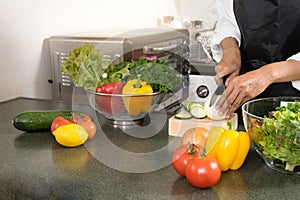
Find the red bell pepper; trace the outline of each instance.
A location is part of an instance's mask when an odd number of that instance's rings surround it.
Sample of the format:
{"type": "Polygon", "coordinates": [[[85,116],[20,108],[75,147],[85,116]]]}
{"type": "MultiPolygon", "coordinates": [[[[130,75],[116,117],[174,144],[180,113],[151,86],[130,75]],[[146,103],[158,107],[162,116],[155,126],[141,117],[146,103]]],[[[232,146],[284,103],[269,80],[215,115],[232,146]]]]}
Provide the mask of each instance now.
{"type": "MultiPolygon", "coordinates": [[[[96,101],[99,107],[104,114],[110,114],[108,115],[121,113],[125,111],[127,111],[126,110],[123,103],[122,97],[112,96],[96,95],[96,101]]],[[[124,86],[124,84],[120,81],[116,81],[118,82],[114,82],[102,85],[97,87],[95,92],[97,93],[112,94],[122,94],[122,90],[124,86]]]]}
{"type": "Polygon", "coordinates": [[[124,84],[120,81],[116,81],[118,82],[107,83],[109,84],[104,84],[102,85],[97,87],[96,90],[97,93],[115,94],[121,94],[122,92],[122,91],[124,84]]]}

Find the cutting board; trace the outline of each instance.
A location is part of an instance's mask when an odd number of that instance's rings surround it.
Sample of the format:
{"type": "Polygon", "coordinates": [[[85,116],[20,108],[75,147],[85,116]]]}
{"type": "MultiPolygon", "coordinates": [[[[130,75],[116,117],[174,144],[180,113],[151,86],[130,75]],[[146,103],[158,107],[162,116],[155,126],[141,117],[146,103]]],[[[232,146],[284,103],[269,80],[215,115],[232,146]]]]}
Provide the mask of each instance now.
{"type": "Polygon", "coordinates": [[[173,115],[170,119],[169,117],[168,126],[168,131],[170,136],[177,136],[182,137],[183,135],[188,129],[198,127],[202,127],[207,129],[208,130],[215,126],[221,126],[227,129],[228,129],[227,122],[231,121],[232,125],[232,129],[236,130],[238,126],[238,117],[237,113],[234,113],[232,117],[230,119],[226,120],[217,120],[219,121],[209,119],[208,117],[201,119],[197,119],[193,118],[189,119],[176,119],[173,115]]]}

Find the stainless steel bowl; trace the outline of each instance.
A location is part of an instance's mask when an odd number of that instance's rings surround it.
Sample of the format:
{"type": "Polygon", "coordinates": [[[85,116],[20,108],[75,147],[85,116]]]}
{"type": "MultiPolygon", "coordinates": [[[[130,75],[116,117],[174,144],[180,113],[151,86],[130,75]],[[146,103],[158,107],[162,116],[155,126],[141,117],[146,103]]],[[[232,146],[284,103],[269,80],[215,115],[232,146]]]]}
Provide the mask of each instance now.
{"type": "Polygon", "coordinates": [[[165,94],[159,92],[148,94],[137,94],[133,95],[115,94],[96,93],[96,92],[87,91],[90,106],[98,112],[104,116],[108,123],[115,125],[119,125],[123,126],[140,124],[144,123],[150,113],[154,111],[154,110],[161,102],[165,94]]]}

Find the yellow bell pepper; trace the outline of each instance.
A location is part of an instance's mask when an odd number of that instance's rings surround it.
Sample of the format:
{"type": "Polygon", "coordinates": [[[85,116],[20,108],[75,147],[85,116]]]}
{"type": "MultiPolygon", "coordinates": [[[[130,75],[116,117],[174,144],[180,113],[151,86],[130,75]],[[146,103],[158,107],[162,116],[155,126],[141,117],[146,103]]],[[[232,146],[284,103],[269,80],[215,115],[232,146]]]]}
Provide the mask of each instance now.
{"type": "Polygon", "coordinates": [[[215,145],[212,150],[208,153],[207,157],[215,157],[218,162],[222,171],[226,171],[230,169],[232,170],[236,170],[240,168],[244,162],[249,151],[250,147],[250,139],[249,135],[245,132],[241,131],[236,131],[234,130],[221,128],[222,133],[220,135],[215,145]]]}
{"type": "MultiPolygon", "coordinates": [[[[128,97],[123,97],[123,101],[126,109],[130,115],[135,116],[139,115],[139,114],[144,112],[148,112],[152,104],[152,97],[150,96],[126,96],[128,97]]],[[[153,90],[151,86],[144,81],[142,81],[138,78],[139,79],[130,80],[127,82],[123,88],[122,93],[127,95],[129,94],[134,95],[145,94],[149,94],[153,93],[153,90]]]]}

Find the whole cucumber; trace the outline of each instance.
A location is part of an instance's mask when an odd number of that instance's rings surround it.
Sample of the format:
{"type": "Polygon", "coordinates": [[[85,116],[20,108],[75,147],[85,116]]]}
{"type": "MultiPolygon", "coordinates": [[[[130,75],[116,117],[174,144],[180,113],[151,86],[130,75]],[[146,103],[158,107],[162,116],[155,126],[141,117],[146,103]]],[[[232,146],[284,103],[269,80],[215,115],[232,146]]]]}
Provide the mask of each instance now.
{"type": "Polygon", "coordinates": [[[60,116],[65,118],[68,119],[75,114],[79,114],[82,112],[74,111],[70,111],[54,110],[51,110],[47,111],[30,111],[21,113],[14,117],[13,122],[13,126],[17,129],[21,131],[32,132],[43,131],[50,130],[52,122],[56,117],[60,116]]]}

